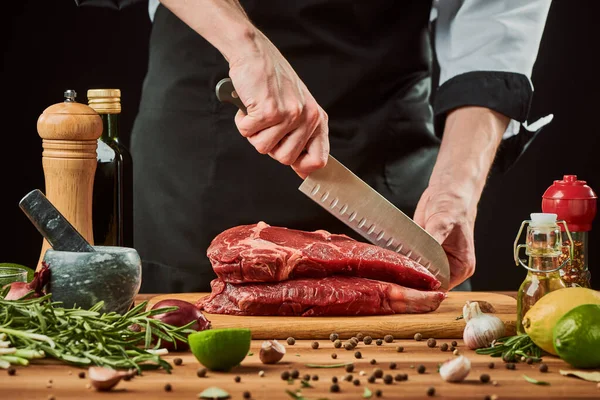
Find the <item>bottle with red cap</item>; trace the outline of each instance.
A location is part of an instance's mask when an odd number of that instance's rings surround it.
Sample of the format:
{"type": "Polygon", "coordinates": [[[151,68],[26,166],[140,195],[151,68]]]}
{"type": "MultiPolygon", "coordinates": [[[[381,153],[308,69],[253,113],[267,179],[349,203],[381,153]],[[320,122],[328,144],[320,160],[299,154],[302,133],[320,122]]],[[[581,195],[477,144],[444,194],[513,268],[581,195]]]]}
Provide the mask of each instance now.
{"type": "Polygon", "coordinates": [[[566,262],[565,267],[561,269],[561,278],[570,286],[578,286],[590,288],[591,284],[591,275],[588,264],[588,233],[592,227],[592,222],[596,214],[597,204],[597,196],[584,180],[578,180],[577,175],[564,175],[562,180],[556,180],[545,192],[542,197],[542,212],[547,213],[556,213],[558,218],[565,221],[571,234],[572,240],[572,257],[570,257],[571,242],[566,235],[565,228],[562,226],[563,244],[563,253],[561,257],[566,262]]]}

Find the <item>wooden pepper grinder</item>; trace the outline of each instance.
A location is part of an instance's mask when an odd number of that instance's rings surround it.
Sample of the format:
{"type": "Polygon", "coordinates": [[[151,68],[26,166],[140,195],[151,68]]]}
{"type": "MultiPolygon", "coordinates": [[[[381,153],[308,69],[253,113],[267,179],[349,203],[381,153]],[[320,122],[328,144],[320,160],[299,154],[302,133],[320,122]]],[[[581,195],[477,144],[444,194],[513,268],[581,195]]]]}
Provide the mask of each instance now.
{"type": "MultiPolygon", "coordinates": [[[[75,101],[76,93],[73,89],[64,92],[65,102],[52,105],[45,109],[38,119],[37,124],[38,133],[42,140],[43,151],[42,156],[42,162],[45,180],[45,194],[48,199],[85,239],[93,245],[92,205],[93,185],[97,162],[97,141],[102,132],[103,126],[102,120],[98,113],[90,107],[75,101]]],[[[39,269],[46,251],[52,246],[44,239],[40,257],[37,267],[39,269]]]]}

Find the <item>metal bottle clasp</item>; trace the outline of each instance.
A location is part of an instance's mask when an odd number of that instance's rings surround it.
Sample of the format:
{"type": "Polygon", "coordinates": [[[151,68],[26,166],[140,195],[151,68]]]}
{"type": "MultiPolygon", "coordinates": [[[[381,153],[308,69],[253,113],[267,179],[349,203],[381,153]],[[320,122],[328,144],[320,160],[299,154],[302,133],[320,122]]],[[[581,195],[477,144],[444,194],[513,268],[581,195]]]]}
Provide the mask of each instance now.
{"type": "Polygon", "coordinates": [[[519,253],[524,247],[526,250],[527,244],[518,244],[519,239],[525,226],[532,221],[530,220],[526,220],[522,222],[519,230],[514,242],[513,248],[513,252],[514,260],[516,265],[520,265],[526,269],[533,272],[548,273],[557,271],[561,269],[569,262],[573,259],[574,250],[573,241],[569,230],[566,221],[563,220],[557,221],[557,225],[562,223],[564,226],[570,243],[569,246],[569,257],[567,257],[561,265],[556,268],[549,270],[540,270],[533,268],[529,267],[525,261],[519,257],[519,253]]]}

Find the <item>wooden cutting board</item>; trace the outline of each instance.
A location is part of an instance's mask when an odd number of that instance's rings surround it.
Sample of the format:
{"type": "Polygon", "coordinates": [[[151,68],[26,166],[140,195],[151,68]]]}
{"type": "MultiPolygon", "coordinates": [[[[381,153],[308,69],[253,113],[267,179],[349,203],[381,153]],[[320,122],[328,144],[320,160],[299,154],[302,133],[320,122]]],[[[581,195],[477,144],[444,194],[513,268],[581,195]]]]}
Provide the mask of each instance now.
{"type": "MultiPolygon", "coordinates": [[[[211,322],[213,328],[225,328],[242,327],[251,329],[253,339],[285,339],[291,336],[297,339],[328,339],[332,332],[338,333],[341,338],[349,338],[361,332],[374,338],[382,338],[387,334],[391,334],[396,338],[413,338],[415,333],[419,332],[425,337],[461,338],[465,324],[464,319],[455,319],[462,314],[462,308],[466,301],[486,301],[495,308],[495,313],[506,325],[506,335],[515,335],[516,299],[502,294],[483,292],[449,292],[447,297],[436,311],[424,314],[403,314],[376,316],[338,317],[293,317],[263,316],[238,316],[204,313],[211,322]]],[[[209,293],[179,293],[158,295],[148,300],[148,307],[151,307],[159,301],[165,299],[177,299],[194,303],[209,293]]]]}

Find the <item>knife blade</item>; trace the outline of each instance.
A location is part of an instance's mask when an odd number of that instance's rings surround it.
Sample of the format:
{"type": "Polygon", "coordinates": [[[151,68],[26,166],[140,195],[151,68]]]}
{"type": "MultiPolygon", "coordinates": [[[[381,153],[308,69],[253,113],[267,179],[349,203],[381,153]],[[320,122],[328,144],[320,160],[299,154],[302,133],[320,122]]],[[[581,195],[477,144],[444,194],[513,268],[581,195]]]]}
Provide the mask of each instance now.
{"type": "MultiPolygon", "coordinates": [[[[384,197],[337,160],[330,154],[326,166],[309,174],[299,187],[300,191],[335,217],[373,244],[403,254],[424,267],[441,282],[441,288],[447,290],[449,287],[450,271],[448,259],[442,246],[426,231],[384,197]]],[[[232,103],[246,114],[246,107],[239,98],[230,79],[225,77],[216,85],[216,93],[219,101],[232,103]]]]}

